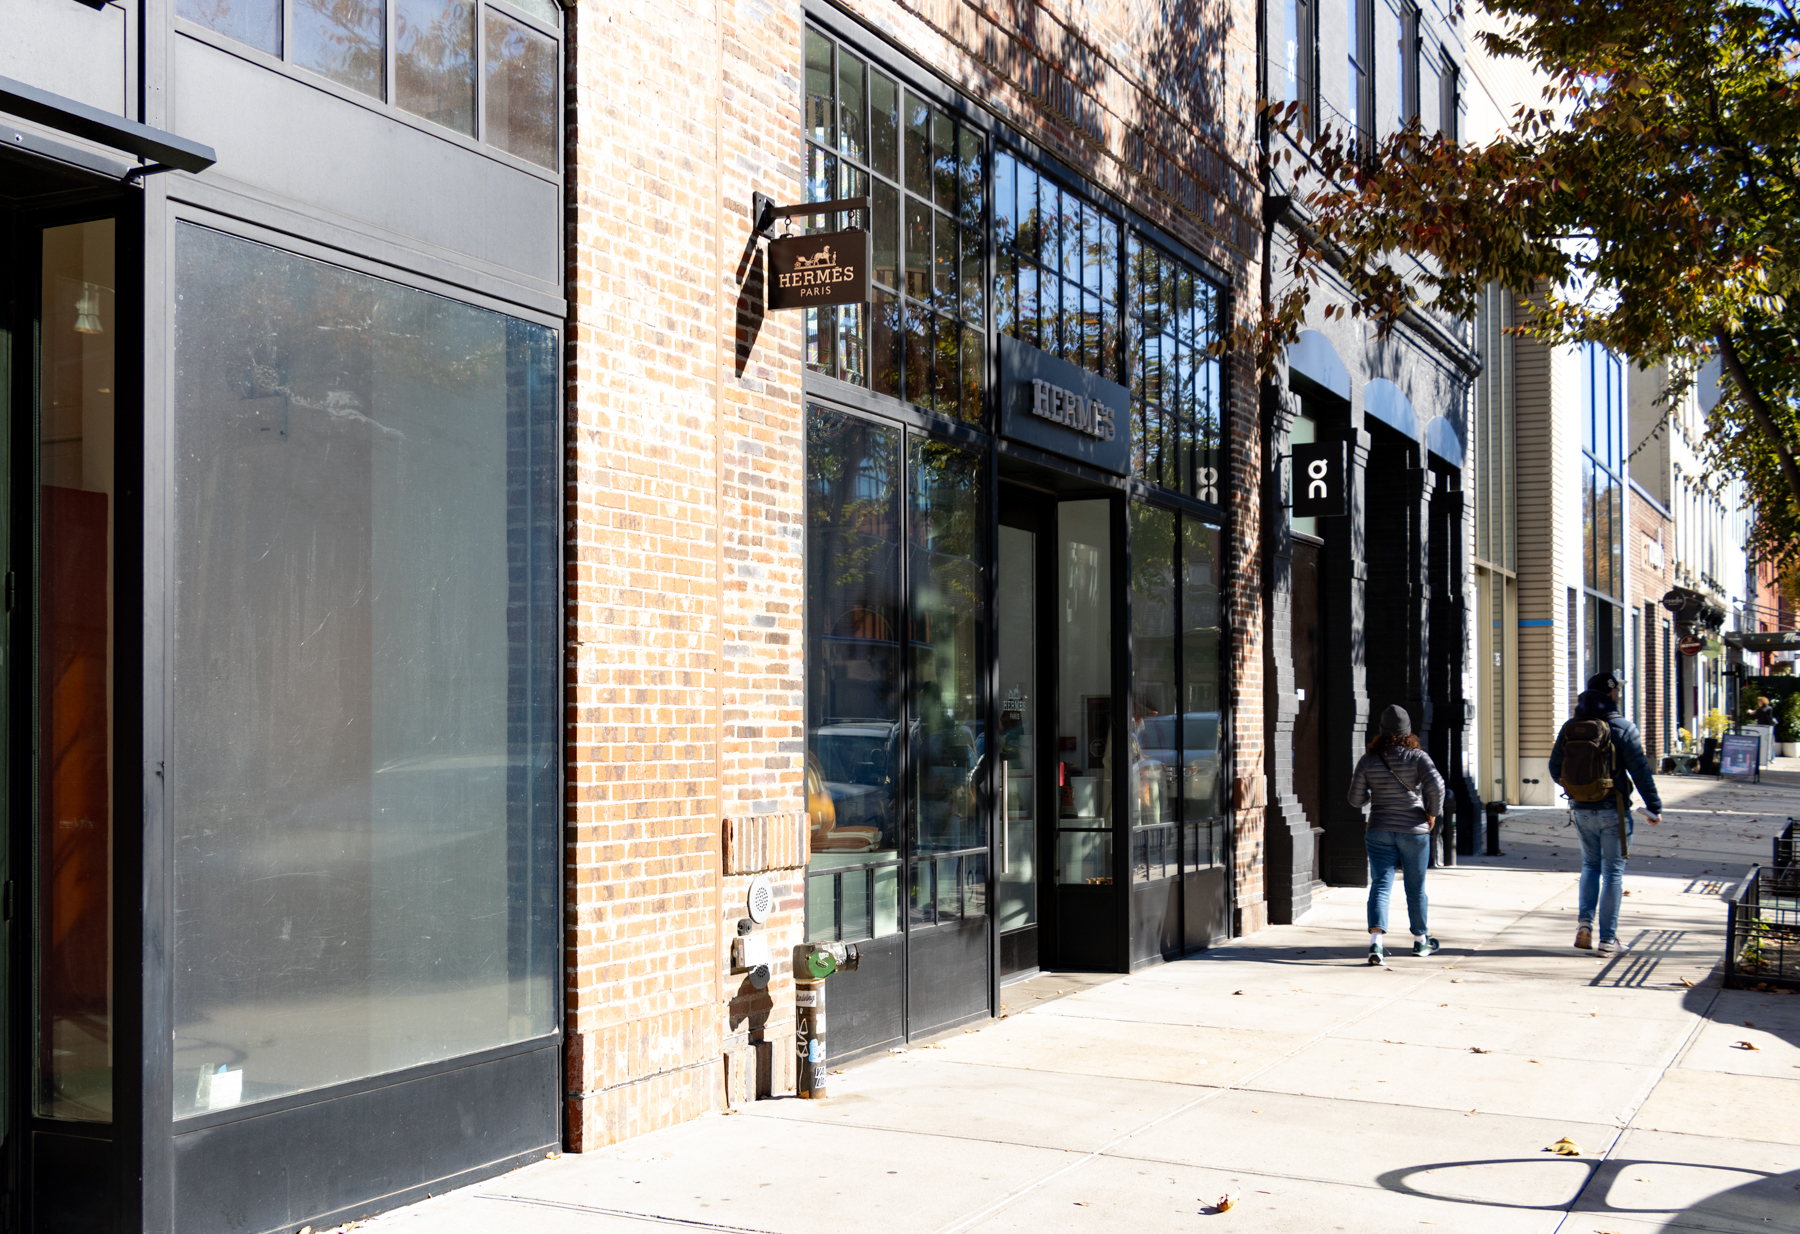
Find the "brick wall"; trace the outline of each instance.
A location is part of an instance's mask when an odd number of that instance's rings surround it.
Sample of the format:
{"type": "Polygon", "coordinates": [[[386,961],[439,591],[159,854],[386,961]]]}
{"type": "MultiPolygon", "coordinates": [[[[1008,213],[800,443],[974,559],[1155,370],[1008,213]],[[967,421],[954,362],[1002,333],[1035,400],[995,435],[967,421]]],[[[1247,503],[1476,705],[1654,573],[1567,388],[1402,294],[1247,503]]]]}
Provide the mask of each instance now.
{"type": "MultiPolygon", "coordinates": [[[[796,3],[581,0],[568,19],[568,246],[571,313],[567,357],[567,1142],[590,1149],[765,1092],[792,1090],[790,948],[802,939],[803,878],[793,864],[776,865],[777,911],[767,924],[777,972],[764,992],[729,971],[728,948],[752,872],[726,874],[724,836],[742,823],[803,811],[802,571],[803,447],[797,319],[760,313],[760,269],[748,231],[751,192],[801,199],[802,8],[796,3]]],[[[848,4],[866,22],[1229,274],[1239,314],[1255,309],[1258,199],[1251,176],[1254,8],[1248,5],[1048,5],[921,2],[848,4]]],[[[1239,930],[1263,924],[1261,690],[1255,389],[1247,379],[1229,383],[1234,478],[1227,589],[1232,641],[1239,930]]],[[[769,862],[804,861],[793,845],[770,841],[769,862]]]]}

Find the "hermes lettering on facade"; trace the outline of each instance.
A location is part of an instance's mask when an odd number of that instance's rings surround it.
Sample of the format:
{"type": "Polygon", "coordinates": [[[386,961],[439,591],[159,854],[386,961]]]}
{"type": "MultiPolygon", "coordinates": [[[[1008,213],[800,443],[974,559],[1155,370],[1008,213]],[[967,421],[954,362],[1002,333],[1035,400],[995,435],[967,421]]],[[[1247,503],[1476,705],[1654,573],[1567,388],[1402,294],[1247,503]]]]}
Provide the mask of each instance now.
{"type": "Polygon", "coordinates": [[[1034,416],[1058,424],[1102,441],[1113,441],[1116,431],[1115,411],[1099,400],[1086,398],[1074,392],[1053,385],[1041,379],[1033,379],[1031,409],[1034,416]]]}

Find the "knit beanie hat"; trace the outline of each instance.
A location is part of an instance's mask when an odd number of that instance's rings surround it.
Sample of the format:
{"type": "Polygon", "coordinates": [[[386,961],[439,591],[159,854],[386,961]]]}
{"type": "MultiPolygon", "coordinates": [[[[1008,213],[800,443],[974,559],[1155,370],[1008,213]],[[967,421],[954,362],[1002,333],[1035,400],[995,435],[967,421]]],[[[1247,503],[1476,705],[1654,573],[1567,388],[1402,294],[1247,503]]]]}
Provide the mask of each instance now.
{"type": "Polygon", "coordinates": [[[1380,730],[1383,734],[1399,737],[1409,736],[1412,732],[1408,711],[1397,705],[1390,705],[1382,712],[1379,722],[1380,730]]]}

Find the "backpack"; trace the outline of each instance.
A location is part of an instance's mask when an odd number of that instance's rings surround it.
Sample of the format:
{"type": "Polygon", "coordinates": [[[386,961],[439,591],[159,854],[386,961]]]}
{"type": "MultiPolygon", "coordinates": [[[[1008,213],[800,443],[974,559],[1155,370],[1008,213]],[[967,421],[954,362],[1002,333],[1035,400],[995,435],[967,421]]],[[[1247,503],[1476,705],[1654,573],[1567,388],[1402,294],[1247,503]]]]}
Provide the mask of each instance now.
{"type": "Polygon", "coordinates": [[[1576,718],[1566,722],[1560,733],[1563,750],[1562,772],[1557,782],[1572,801],[1587,803],[1603,801],[1613,794],[1615,779],[1618,773],[1618,757],[1611,726],[1605,718],[1576,718]]]}

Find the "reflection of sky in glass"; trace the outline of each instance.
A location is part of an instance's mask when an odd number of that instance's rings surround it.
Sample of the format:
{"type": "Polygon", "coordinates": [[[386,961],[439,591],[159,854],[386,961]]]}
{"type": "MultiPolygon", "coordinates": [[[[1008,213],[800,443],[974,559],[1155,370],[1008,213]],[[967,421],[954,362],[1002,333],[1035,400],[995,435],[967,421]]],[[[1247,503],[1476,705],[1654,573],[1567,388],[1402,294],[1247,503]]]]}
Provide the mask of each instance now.
{"type": "Polygon", "coordinates": [[[178,0],[177,14],[231,38],[274,55],[281,55],[280,0],[178,0]]]}
{"type": "Polygon", "coordinates": [[[384,0],[294,0],[292,22],[293,38],[292,61],[349,88],[379,98],[384,94],[385,12],[384,0]]]}

